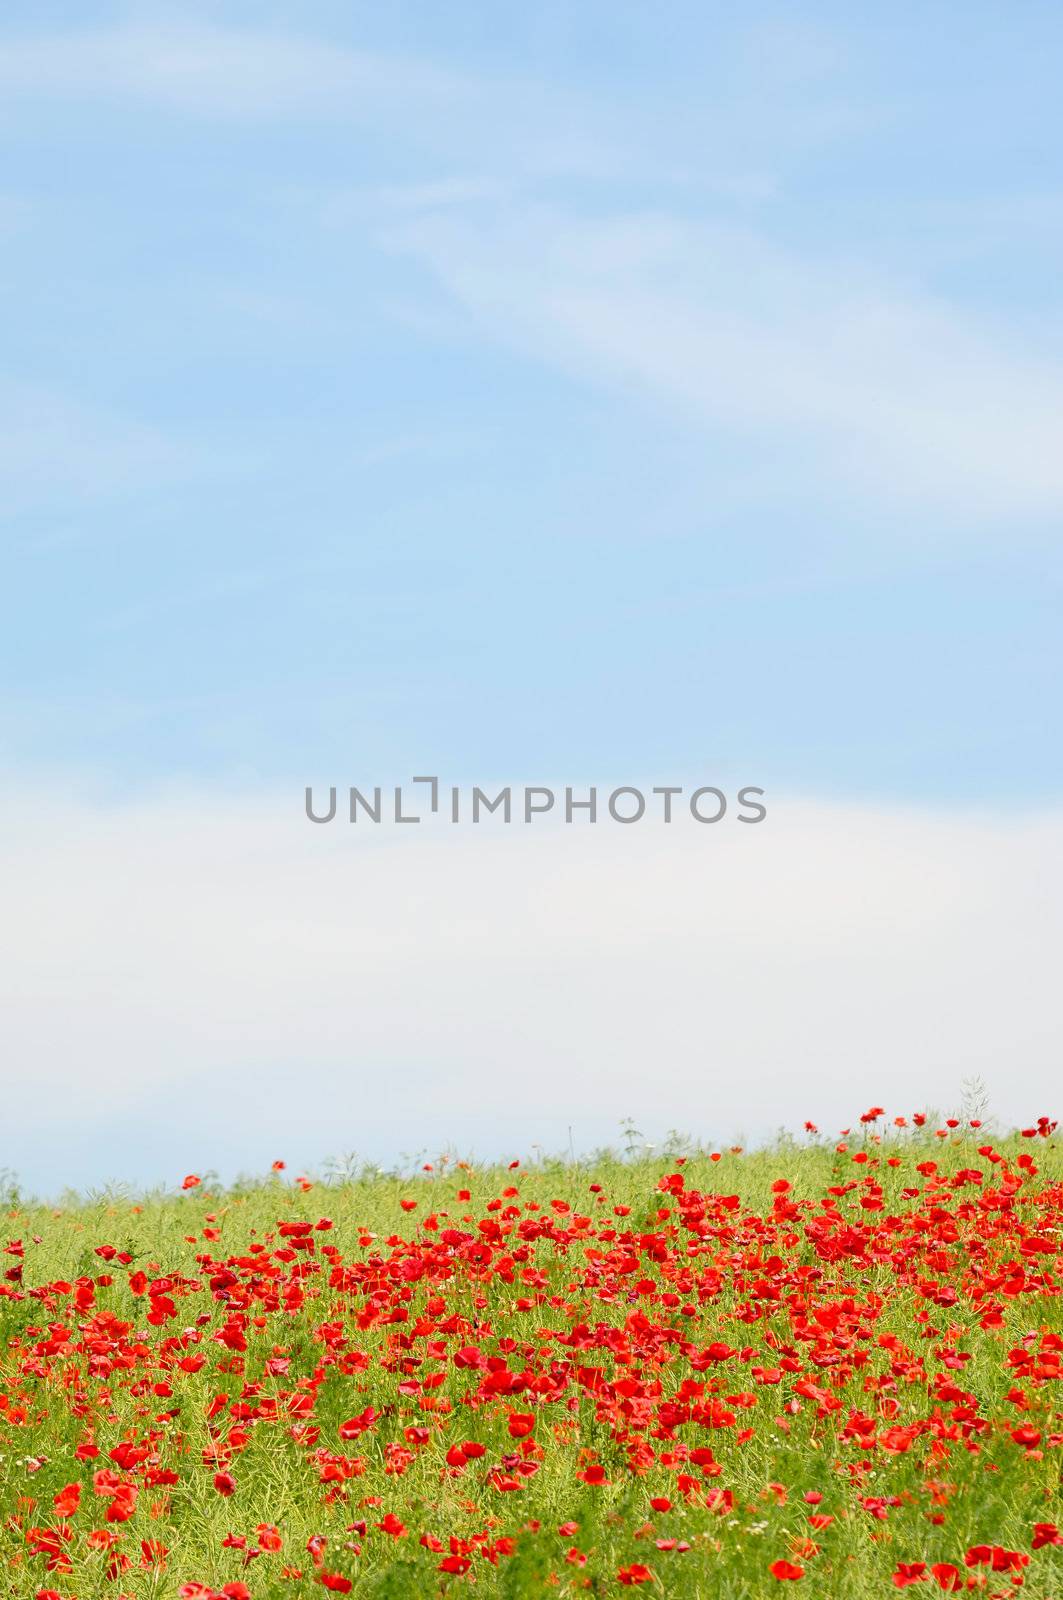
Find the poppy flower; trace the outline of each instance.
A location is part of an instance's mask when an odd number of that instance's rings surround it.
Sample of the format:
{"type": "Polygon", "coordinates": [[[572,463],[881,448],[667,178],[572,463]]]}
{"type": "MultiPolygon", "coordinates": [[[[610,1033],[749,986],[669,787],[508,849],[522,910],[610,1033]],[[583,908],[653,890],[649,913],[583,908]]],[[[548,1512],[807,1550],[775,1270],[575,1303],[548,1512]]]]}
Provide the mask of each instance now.
{"type": "Polygon", "coordinates": [[[438,1565],[439,1571],[461,1575],[465,1574],[471,1568],[471,1562],[468,1557],[457,1554],[449,1554],[438,1565]]]}
{"type": "Polygon", "coordinates": [[[1063,1434],[1053,1395],[1063,1376],[1063,1338],[1048,1311],[1063,1223],[1063,1166],[1049,1117],[988,1144],[871,1106],[855,1129],[750,1155],[717,1151],[568,1171],[558,1163],[485,1176],[474,1191],[467,1167],[447,1159],[403,1196],[392,1177],[346,1185],[336,1217],[309,1215],[308,1181],[224,1190],[195,1227],[180,1196],[98,1208],[17,1206],[0,1241],[0,1454],[20,1479],[0,1539],[26,1593],[64,1600],[162,1575],[195,1536],[188,1521],[206,1491],[247,1500],[255,1519],[217,1528],[216,1553],[243,1576],[172,1579],[183,1600],[240,1600],[289,1583],[353,1593],[350,1564],[367,1552],[411,1588],[518,1588],[528,1570],[579,1586],[682,1587],[670,1571],[686,1551],[711,1545],[721,1584],[744,1576],[751,1594],[806,1577],[818,1594],[853,1536],[861,1537],[852,1580],[934,1592],[1043,1592],[1042,1570],[1063,1538],[1046,1516],[1063,1434]],[[961,1491],[963,1524],[1000,1536],[1000,1506],[1029,1508],[1020,1548],[979,1542],[949,1561],[918,1560],[917,1528],[948,1529],[961,1491]],[[297,1486],[290,1527],[304,1523],[305,1559],[284,1567],[278,1485],[297,1486]],[[754,1537],[789,1504],[783,1558],[749,1569],[754,1537]],[[745,1490],[753,1461],[775,1457],[779,1479],[745,1490]],[[577,1509],[594,1500],[593,1528],[563,1512],[566,1474],[577,1509]],[[631,1560],[635,1540],[660,1569],[631,1560]]]}
{"type": "Polygon", "coordinates": [[[915,1583],[926,1581],[928,1577],[928,1570],[925,1562],[915,1562],[911,1563],[899,1562],[892,1576],[892,1581],[895,1587],[902,1588],[915,1583]]]}
{"type": "Polygon", "coordinates": [[[80,1482],[74,1482],[63,1487],[54,1497],[53,1503],[57,1515],[62,1518],[70,1517],[76,1513],[79,1508],[82,1489],[80,1482]]]}

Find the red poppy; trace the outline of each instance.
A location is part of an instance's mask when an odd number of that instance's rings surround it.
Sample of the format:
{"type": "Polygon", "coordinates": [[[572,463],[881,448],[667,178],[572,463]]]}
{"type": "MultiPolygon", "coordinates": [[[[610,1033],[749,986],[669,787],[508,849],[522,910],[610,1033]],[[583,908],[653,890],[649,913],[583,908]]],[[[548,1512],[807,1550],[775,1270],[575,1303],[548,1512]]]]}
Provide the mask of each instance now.
{"type": "Polygon", "coordinates": [[[67,1485],[57,1492],[53,1502],[55,1510],[58,1516],[64,1518],[74,1515],[79,1509],[82,1487],[78,1481],[67,1485]]]}
{"type": "Polygon", "coordinates": [[[899,1562],[892,1576],[892,1581],[895,1587],[902,1588],[915,1583],[926,1581],[928,1577],[928,1570],[925,1562],[915,1562],[911,1563],[899,1562]]]}

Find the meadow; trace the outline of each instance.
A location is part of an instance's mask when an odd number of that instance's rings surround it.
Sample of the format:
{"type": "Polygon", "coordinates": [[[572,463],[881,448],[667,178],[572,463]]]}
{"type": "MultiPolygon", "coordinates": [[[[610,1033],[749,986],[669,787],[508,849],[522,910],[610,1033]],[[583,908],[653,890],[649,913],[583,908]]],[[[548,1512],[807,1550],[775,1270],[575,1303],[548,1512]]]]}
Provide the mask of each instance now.
{"type": "Polygon", "coordinates": [[[842,1132],[781,1135],[769,1148],[670,1149],[483,1168],[446,1158],[392,1174],[354,1168],[317,1180],[277,1169],[264,1180],[224,1187],[202,1174],[178,1175],[170,1193],[94,1196],[45,1206],[7,1194],[0,1260],[0,1544],[6,1597],[217,1600],[344,1594],[389,1597],[655,1594],[740,1600],[790,1594],[853,1600],[907,1589],[1063,1600],[1063,1536],[1060,1532],[1063,1160],[1049,1119],[1006,1134],[970,1117],[892,1116],[873,1106],[842,1132]]]}

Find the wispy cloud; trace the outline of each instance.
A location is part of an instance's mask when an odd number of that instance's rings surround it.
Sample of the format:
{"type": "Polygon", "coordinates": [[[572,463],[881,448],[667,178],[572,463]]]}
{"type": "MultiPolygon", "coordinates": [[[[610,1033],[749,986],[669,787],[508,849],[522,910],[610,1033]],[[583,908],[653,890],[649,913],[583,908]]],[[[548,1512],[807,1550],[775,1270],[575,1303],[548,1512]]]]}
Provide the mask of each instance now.
{"type": "Polygon", "coordinates": [[[232,467],[205,446],[186,441],[153,424],[96,403],[89,404],[45,386],[0,379],[0,516],[9,517],[24,512],[79,507],[100,499],[167,485],[232,467]]]}
{"type": "Polygon", "coordinates": [[[498,202],[506,197],[506,190],[498,181],[479,177],[454,176],[437,182],[416,184],[384,186],[365,197],[370,204],[389,206],[399,211],[418,211],[442,210],[480,202],[498,202]]]}
{"type": "Polygon", "coordinates": [[[459,79],[424,63],[353,50],[300,34],[262,29],[242,30],[182,20],[10,38],[0,46],[0,88],[9,98],[18,96],[92,100],[119,98],[164,105],[191,114],[241,119],[297,113],[316,116],[367,115],[384,107],[395,110],[414,99],[421,112],[451,100],[459,90],[459,79]]]}
{"type": "Polygon", "coordinates": [[[954,306],[866,266],[784,249],[759,232],[657,213],[596,220],[554,208],[509,206],[490,213],[432,214],[380,228],[384,243],[420,257],[489,336],[580,377],[678,408],[710,430],[766,442],[790,457],[779,487],[788,488],[810,471],[838,487],[973,517],[1042,516],[1063,509],[1063,371],[1002,327],[979,328],[954,306]]]}
{"type": "MultiPolygon", "coordinates": [[[[858,103],[843,37],[762,21],[722,36],[712,94],[662,107],[654,82],[621,115],[594,91],[454,67],[281,28],[239,28],[158,17],[80,32],[11,36],[0,45],[0,92],[75,103],[105,101],[220,120],[342,119],[417,151],[405,181],[367,183],[310,198],[330,234],[345,225],[424,262],[463,317],[461,328],[637,400],[674,408],[723,446],[742,441],[762,489],[834,502],[839,495],[973,521],[1047,518],[1063,509],[1063,371],[1034,344],[1030,328],[987,319],[865,259],[856,244],[847,260],[837,244],[819,254],[814,230],[783,241],[772,221],[787,150],[841,142],[858,122],[882,114],[858,103]],[[649,177],[655,208],[637,209],[633,196],[649,177]]],[[[439,329],[448,310],[436,294],[419,307],[406,284],[397,296],[407,325],[439,329]]],[[[268,321],[287,316],[282,299],[236,285],[232,294],[268,321]]]]}
{"type": "MultiPolygon", "coordinates": [[[[598,99],[508,66],[481,72],[398,51],[370,50],[295,27],[227,27],[181,16],[98,28],[12,35],[0,40],[0,93],[8,107],[50,99],[68,106],[110,104],[223,122],[333,122],[385,131],[398,149],[418,149],[435,167],[421,180],[424,198],[438,204],[452,190],[452,179],[439,175],[438,166],[453,160],[501,172],[566,179],[685,181],[686,139],[662,161],[652,150],[662,135],[656,106],[630,104],[623,113],[598,99]]],[[[772,175],[764,170],[757,141],[752,171],[722,159],[713,177],[699,164],[699,177],[731,193],[770,193],[772,175]]],[[[732,107],[719,109],[724,126],[739,121],[747,143],[751,120],[747,112],[732,107]]],[[[817,112],[812,139],[824,137],[823,116],[817,112]]],[[[803,142],[796,128],[790,128],[791,141],[803,142]]],[[[826,122],[836,132],[834,114],[826,122]]]]}
{"type": "MultiPolygon", "coordinates": [[[[235,28],[182,19],[31,35],[0,41],[0,92],[9,104],[53,98],[67,104],[122,104],[192,117],[231,122],[340,122],[389,132],[399,147],[416,147],[438,161],[459,155],[515,165],[522,171],[576,176],[630,173],[635,160],[635,141],[616,140],[602,128],[602,119],[579,98],[554,87],[499,72],[486,76],[401,53],[366,50],[304,32],[268,27],[235,28]]],[[[443,194],[434,177],[427,180],[426,196],[443,194]]]]}

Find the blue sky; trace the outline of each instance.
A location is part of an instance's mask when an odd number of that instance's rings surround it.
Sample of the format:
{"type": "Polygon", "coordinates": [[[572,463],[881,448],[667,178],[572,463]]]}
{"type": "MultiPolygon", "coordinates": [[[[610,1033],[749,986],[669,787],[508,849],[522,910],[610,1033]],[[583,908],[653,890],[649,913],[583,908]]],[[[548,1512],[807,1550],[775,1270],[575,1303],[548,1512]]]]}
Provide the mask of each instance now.
{"type": "MultiPolygon", "coordinates": [[[[74,795],[89,808],[193,794],[198,819],[211,796],[300,797],[304,782],[379,782],[433,769],[459,780],[756,782],[821,805],[990,814],[1004,832],[1058,805],[1063,769],[1060,710],[1063,477],[1063,159],[1058,98],[1060,7],[585,5],[6,5],[0,29],[0,262],[4,325],[0,394],[0,765],[13,795],[74,795]]],[[[46,873],[46,843],[21,850],[46,873]]],[[[67,911],[90,890],[68,879],[67,911]]],[[[88,941],[114,933],[103,912],[88,941]]]]}
{"type": "Polygon", "coordinates": [[[1019,801],[1059,793],[1059,636],[1062,379],[1059,368],[1063,200],[1053,64],[1063,41],[1059,8],[852,8],[588,7],[360,6],[59,7],[7,6],[0,55],[4,132],[0,187],[5,325],[3,744],[7,762],[74,766],[102,780],[353,775],[428,761],[458,772],[724,767],[819,791],[1019,801]]]}

